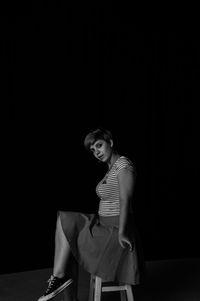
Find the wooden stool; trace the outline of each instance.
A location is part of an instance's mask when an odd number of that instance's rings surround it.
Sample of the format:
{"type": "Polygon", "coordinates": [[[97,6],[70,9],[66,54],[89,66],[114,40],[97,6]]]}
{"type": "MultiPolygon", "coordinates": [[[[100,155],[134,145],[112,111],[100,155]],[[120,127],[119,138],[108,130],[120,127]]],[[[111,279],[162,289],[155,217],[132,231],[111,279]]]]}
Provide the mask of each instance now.
{"type": "Polygon", "coordinates": [[[101,293],[104,292],[109,292],[120,291],[121,299],[121,301],[134,301],[131,285],[124,284],[122,285],[104,286],[103,287],[103,283],[108,282],[103,280],[99,277],[97,276],[91,275],[90,280],[89,299],[89,301],[100,301],[101,299],[101,293]]]}

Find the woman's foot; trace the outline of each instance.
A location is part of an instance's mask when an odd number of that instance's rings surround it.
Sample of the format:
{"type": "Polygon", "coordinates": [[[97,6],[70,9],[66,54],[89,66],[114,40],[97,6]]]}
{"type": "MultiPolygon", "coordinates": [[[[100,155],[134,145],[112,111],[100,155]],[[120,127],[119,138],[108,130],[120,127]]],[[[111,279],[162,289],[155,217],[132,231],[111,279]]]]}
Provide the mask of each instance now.
{"type": "Polygon", "coordinates": [[[69,277],[67,275],[61,278],[59,278],[55,276],[52,275],[48,281],[48,287],[43,296],[42,296],[37,300],[40,301],[45,301],[49,300],[53,298],[61,292],[73,282],[73,280],[69,277]]]}

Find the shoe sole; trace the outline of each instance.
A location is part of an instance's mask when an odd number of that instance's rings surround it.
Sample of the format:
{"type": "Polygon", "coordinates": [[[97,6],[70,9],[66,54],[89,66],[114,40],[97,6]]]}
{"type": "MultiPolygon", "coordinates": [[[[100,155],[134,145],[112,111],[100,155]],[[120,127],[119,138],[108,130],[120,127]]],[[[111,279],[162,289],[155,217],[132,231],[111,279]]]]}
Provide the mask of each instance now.
{"type": "Polygon", "coordinates": [[[40,297],[38,300],[39,301],[46,301],[51,299],[58,295],[59,293],[63,291],[66,287],[70,285],[73,281],[72,279],[71,279],[67,281],[61,286],[56,290],[50,294],[45,296],[40,297]]]}

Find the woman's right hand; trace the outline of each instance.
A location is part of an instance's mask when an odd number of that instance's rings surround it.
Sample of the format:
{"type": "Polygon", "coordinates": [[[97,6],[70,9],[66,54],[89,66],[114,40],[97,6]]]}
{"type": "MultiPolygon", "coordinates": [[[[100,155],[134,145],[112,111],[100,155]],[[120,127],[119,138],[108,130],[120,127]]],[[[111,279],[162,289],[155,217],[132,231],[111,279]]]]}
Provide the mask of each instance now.
{"type": "Polygon", "coordinates": [[[120,234],[118,235],[119,243],[123,249],[124,248],[129,247],[129,250],[132,251],[133,251],[133,244],[129,238],[124,234],[120,234]]]}

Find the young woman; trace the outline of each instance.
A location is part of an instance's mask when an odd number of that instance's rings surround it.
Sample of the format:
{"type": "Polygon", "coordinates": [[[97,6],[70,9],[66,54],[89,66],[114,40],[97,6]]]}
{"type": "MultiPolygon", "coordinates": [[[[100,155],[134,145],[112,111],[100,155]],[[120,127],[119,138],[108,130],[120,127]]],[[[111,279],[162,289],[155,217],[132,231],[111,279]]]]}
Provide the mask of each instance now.
{"type": "Polygon", "coordinates": [[[98,214],[88,214],[76,212],[68,212],[58,211],[55,239],[55,252],[53,274],[49,280],[49,284],[45,293],[38,301],[44,301],[49,300],[65,289],[66,297],[69,301],[77,301],[77,263],[81,265],[88,272],[109,281],[117,281],[128,284],[135,285],[141,283],[141,277],[143,273],[143,257],[139,242],[135,223],[133,205],[133,197],[136,178],[136,171],[134,166],[128,158],[119,154],[115,148],[111,132],[105,129],[99,128],[86,135],[84,142],[85,148],[91,152],[96,159],[108,165],[108,170],[105,176],[98,184],[96,188],[96,192],[100,200],[98,214]]]}

